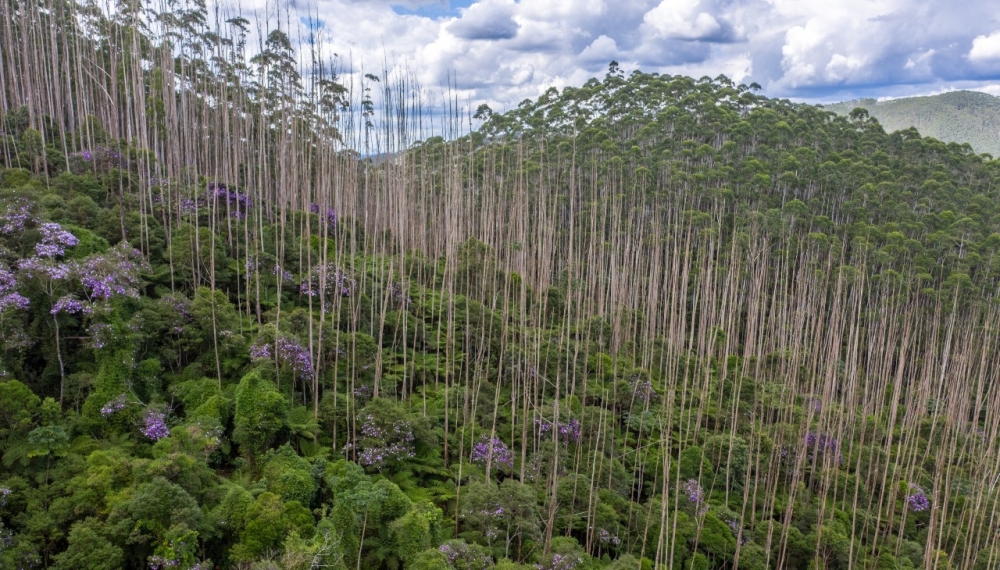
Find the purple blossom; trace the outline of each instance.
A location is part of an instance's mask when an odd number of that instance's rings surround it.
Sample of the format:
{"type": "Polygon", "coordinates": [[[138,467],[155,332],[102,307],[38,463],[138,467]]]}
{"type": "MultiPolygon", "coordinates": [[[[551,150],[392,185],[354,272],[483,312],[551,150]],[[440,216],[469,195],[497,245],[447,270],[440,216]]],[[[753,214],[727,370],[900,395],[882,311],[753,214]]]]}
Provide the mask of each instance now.
{"type": "Polygon", "coordinates": [[[390,292],[391,298],[398,307],[405,310],[409,308],[412,302],[411,296],[409,296],[402,283],[393,283],[390,288],[390,292]]]}
{"type": "Polygon", "coordinates": [[[151,410],[146,414],[145,423],[141,430],[144,435],[151,440],[156,441],[170,435],[170,431],[165,422],[165,415],[157,411],[151,410]]]}
{"type": "MultiPolygon", "coordinates": [[[[581,425],[577,419],[572,419],[566,423],[559,422],[556,430],[563,441],[568,442],[574,442],[579,441],[581,425]]],[[[535,424],[541,438],[545,438],[553,429],[553,423],[543,418],[535,418],[535,424]]]]}
{"type": "Polygon", "coordinates": [[[21,295],[16,290],[17,282],[12,272],[0,268],[0,312],[10,309],[22,309],[27,308],[29,304],[29,300],[21,295]]]}
{"type": "MultiPolygon", "coordinates": [[[[369,413],[363,415],[358,445],[361,450],[358,455],[358,462],[364,466],[371,466],[379,468],[389,463],[398,461],[415,456],[414,445],[414,436],[412,430],[404,420],[396,420],[388,423],[377,421],[373,415],[369,413]]],[[[344,449],[350,449],[350,443],[344,449]]]]}
{"type": "Polygon", "coordinates": [[[88,332],[90,337],[87,345],[93,349],[103,349],[107,342],[107,335],[111,329],[110,325],[99,323],[91,326],[88,332]]]}
{"type": "Polygon", "coordinates": [[[15,203],[8,203],[2,213],[0,213],[0,234],[6,234],[19,233],[23,232],[27,223],[33,219],[30,213],[31,206],[26,200],[22,200],[15,203]]]}
{"type": "Polygon", "coordinates": [[[443,543],[438,549],[446,558],[450,567],[454,568],[458,567],[472,569],[479,569],[488,568],[493,566],[493,561],[489,556],[482,552],[470,548],[468,544],[457,540],[454,540],[443,543]]]}
{"type": "Polygon", "coordinates": [[[906,499],[910,509],[914,512],[921,512],[930,509],[930,502],[923,489],[920,487],[910,483],[909,488],[910,493],[906,499]]]}
{"type": "Polygon", "coordinates": [[[70,314],[76,314],[80,313],[85,314],[90,314],[92,310],[91,306],[87,303],[79,300],[71,296],[63,296],[55,303],[50,311],[50,313],[54,315],[63,312],[70,314]]]}
{"type": "Polygon", "coordinates": [[[91,298],[106,301],[115,296],[139,297],[140,273],[150,270],[140,251],[131,248],[125,241],[112,248],[107,254],[92,256],[77,264],[74,269],[91,298]]]}
{"type": "Polygon", "coordinates": [[[574,554],[553,554],[551,561],[546,564],[535,564],[536,570],[572,570],[582,563],[582,561],[580,557],[574,554]]]}
{"type": "Polygon", "coordinates": [[[6,505],[7,498],[12,491],[7,487],[0,487],[0,508],[6,505]]]}
{"type": "Polygon", "coordinates": [[[76,245],[80,242],[73,234],[65,230],[57,223],[45,223],[38,226],[42,236],[42,240],[35,245],[36,254],[41,257],[52,257],[64,255],[66,247],[71,247],[76,245]]]}
{"type": "Polygon", "coordinates": [[[289,272],[281,268],[280,265],[275,265],[272,269],[272,274],[279,277],[280,281],[293,281],[293,275],[289,272]]]}
{"type": "Polygon", "coordinates": [[[811,431],[806,434],[805,443],[807,450],[809,459],[818,459],[820,455],[827,454],[836,455],[839,464],[843,462],[843,456],[839,448],[839,443],[837,439],[818,432],[811,431]]]}
{"type": "Polygon", "coordinates": [[[129,403],[126,394],[123,393],[118,396],[104,405],[100,411],[103,416],[107,418],[125,408],[129,403]]]}
{"type": "Polygon", "coordinates": [[[21,259],[18,263],[18,269],[23,275],[29,278],[36,278],[47,279],[55,281],[66,279],[70,277],[73,266],[67,263],[58,263],[51,259],[37,257],[21,259]]]}
{"type": "Polygon", "coordinates": [[[356,288],[356,282],[343,271],[332,264],[328,264],[321,267],[315,268],[300,285],[300,293],[307,296],[316,297],[323,293],[327,301],[328,308],[332,306],[329,300],[335,296],[350,297],[356,288]]]}
{"type": "Polygon", "coordinates": [[[698,481],[694,479],[689,479],[685,484],[683,489],[690,503],[694,505],[697,517],[703,515],[708,512],[708,505],[705,501],[705,494],[704,490],[698,481]]]}
{"type": "Polygon", "coordinates": [[[310,352],[295,340],[285,337],[279,337],[273,344],[265,343],[261,340],[250,347],[251,360],[272,359],[272,347],[276,348],[278,362],[289,365],[295,374],[302,379],[312,378],[313,368],[310,352]]]}
{"type": "Polygon", "coordinates": [[[611,533],[605,529],[601,529],[598,534],[598,539],[599,543],[605,546],[612,545],[618,547],[621,543],[621,539],[616,535],[611,533]]]}
{"type": "Polygon", "coordinates": [[[489,465],[493,468],[497,469],[501,468],[510,469],[513,467],[513,456],[506,444],[497,438],[491,438],[485,437],[476,443],[472,450],[471,457],[472,462],[485,466],[489,465]]]}
{"type": "Polygon", "coordinates": [[[0,312],[12,309],[26,309],[29,305],[29,300],[16,292],[12,292],[4,295],[0,295],[0,312]]]}

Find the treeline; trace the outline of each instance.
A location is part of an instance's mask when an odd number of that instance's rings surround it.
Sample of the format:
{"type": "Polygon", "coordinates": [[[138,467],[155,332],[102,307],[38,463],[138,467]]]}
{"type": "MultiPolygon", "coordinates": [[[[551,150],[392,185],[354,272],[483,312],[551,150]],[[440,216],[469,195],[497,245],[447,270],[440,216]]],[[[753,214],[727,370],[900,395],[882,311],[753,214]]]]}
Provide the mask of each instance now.
{"type": "Polygon", "coordinates": [[[428,109],[408,78],[368,75],[358,86],[342,85],[319,51],[297,58],[293,32],[268,21],[258,50],[247,50],[250,21],[219,16],[196,4],[121,4],[109,12],[82,3],[3,3],[0,210],[0,534],[0,563],[12,568],[649,568],[993,568],[999,564],[996,478],[1000,464],[997,327],[998,165],[966,147],[884,130],[864,112],[841,119],[821,109],[772,99],[728,80],[609,71],[604,78],[525,102],[509,113],[428,109]]]}

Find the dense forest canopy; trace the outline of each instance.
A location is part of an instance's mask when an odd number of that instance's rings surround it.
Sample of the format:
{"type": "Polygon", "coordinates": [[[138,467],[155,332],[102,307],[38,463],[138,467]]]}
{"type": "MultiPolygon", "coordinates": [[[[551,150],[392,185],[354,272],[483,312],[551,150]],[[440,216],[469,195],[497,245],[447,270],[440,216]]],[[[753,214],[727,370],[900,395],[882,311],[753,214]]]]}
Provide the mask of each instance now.
{"type": "Polygon", "coordinates": [[[111,11],[67,0],[5,0],[0,27],[0,568],[506,569],[669,568],[996,568],[1000,563],[997,479],[1000,475],[1000,305],[1000,164],[967,146],[922,137],[912,129],[889,134],[862,108],[843,118],[817,107],[770,99],[730,80],[621,72],[613,62],[605,77],[526,101],[510,112],[424,109],[418,87],[405,78],[370,75],[356,89],[343,86],[319,53],[297,54],[289,31],[275,22],[248,51],[249,20],[221,16],[197,2],[120,3],[111,11]]]}

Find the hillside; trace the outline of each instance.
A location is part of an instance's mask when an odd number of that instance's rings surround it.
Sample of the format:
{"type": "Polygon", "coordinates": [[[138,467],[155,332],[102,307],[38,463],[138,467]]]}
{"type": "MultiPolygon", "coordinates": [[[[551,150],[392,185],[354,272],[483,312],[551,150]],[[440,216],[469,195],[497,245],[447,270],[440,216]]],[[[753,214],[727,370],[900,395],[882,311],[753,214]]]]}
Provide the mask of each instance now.
{"type": "Polygon", "coordinates": [[[0,568],[512,570],[855,568],[997,568],[1000,564],[1000,377],[1000,162],[908,130],[887,134],[878,122],[764,97],[730,81],[610,70],[582,85],[549,92],[504,114],[479,107],[473,132],[456,123],[431,132],[420,120],[420,90],[406,78],[346,87],[317,53],[297,54],[285,30],[270,30],[260,52],[247,53],[247,20],[210,17],[205,6],[123,6],[113,15],[62,2],[5,13],[13,22],[0,33],[0,100],[0,568]]]}
{"type": "Polygon", "coordinates": [[[872,117],[876,118],[888,132],[916,128],[921,135],[935,138],[946,142],[969,143],[976,152],[1000,156],[1000,98],[986,93],[969,91],[955,91],[933,96],[903,98],[883,101],[862,99],[823,106],[827,110],[846,116],[856,107],[866,108],[872,117]]]}

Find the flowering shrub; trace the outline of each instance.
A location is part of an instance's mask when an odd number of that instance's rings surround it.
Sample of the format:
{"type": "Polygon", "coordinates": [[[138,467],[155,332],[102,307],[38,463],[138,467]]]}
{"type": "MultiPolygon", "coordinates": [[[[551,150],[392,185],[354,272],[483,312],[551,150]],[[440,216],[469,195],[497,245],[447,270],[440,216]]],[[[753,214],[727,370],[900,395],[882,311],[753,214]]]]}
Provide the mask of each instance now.
{"type": "MultiPolygon", "coordinates": [[[[557,429],[560,439],[567,442],[575,442],[580,440],[580,423],[577,419],[572,419],[568,422],[559,422],[557,429]]],[[[541,437],[544,438],[551,432],[554,426],[553,423],[542,418],[536,418],[535,423],[541,437]]]]}
{"type": "Polygon", "coordinates": [[[349,297],[353,294],[357,283],[343,271],[332,264],[327,264],[312,270],[304,281],[300,285],[300,294],[315,298],[322,293],[325,298],[330,299],[338,296],[349,297]]]}
{"type": "Polygon", "coordinates": [[[621,540],[617,535],[612,533],[605,529],[601,529],[598,533],[598,542],[603,546],[620,546],[621,540]]]}
{"type": "Polygon", "coordinates": [[[36,254],[40,257],[51,257],[60,256],[65,254],[65,248],[77,245],[80,241],[73,234],[65,230],[57,223],[43,223],[38,227],[42,235],[42,240],[35,245],[36,254]]]}
{"type": "Polygon", "coordinates": [[[843,463],[843,457],[839,447],[839,443],[837,439],[821,433],[811,431],[807,434],[804,442],[807,448],[808,457],[811,459],[819,459],[822,454],[835,454],[839,463],[843,463]]]}
{"type": "Polygon", "coordinates": [[[483,569],[493,567],[493,561],[487,550],[481,546],[473,544],[471,545],[461,540],[449,540],[442,544],[438,549],[446,558],[450,567],[458,569],[483,569]]]}
{"type": "Polygon", "coordinates": [[[92,312],[92,308],[88,303],[79,300],[71,296],[67,295],[60,298],[53,306],[49,313],[54,315],[63,312],[69,314],[88,314],[92,312]]]}
{"type": "Polygon", "coordinates": [[[133,248],[126,242],[121,242],[103,255],[92,256],[75,265],[74,270],[91,299],[106,301],[117,295],[139,298],[140,273],[150,270],[140,251],[133,248]]]}
{"type": "Polygon", "coordinates": [[[127,396],[123,393],[105,404],[100,411],[103,416],[107,418],[124,409],[129,403],[127,396]]]}
{"type": "Polygon", "coordinates": [[[30,203],[24,199],[14,202],[8,202],[3,212],[0,212],[0,234],[18,234],[24,231],[27,223],[32,220],[30,203]]]}
{"type": "Polygon", "coordinates": [[[709,508],[705,500],[705,495],[704,490],[698,481],[694,479],[690,479],[684,485],[683,490],[686,495],[689,502],[694,506],[696,514],[699,516],[706,514],[709,508]]]}
{"type": "Polygon", "coordinates": [[[507,445],[497,438],[487,438],[485,437],[474,445],[471,455],[472,462],[485,466],[489,464],[493,468],[502,468],[509,469],[513,468],[513,456],[507,445]]]}
{"type": "Polygon", "coordinates": [[[170,435],[170,431],[165,422],[165,415],[159,411],[150,410],[145,417],[144,424],[141,430],[144,435],[151,440],[156,441],[170,435]]]}
{"type": "Polygon", "coordinates": [[[930,502],[923,489],[920,487],[910,483],[909,488],[909,494],[907,498],[907,502],[910,509],[914,512],[920,512],[928,510],[930,507],[930,502]]]}
{"type": "Polygon", "coordinates": [[[542,564],[535,564],[536,570],[572,570],[581,564],[582,560],[578,555],[572,554],[553,554],[551,559],[549,562],[542,564]]]}
{"type": "Polygon", "coordinates": [[[29,305],[29,300],[15,290],[17,283],[12,272],[0,268],[0,312],[10,309],[26,309],[29,305]]]}
{"type": "MultiPolygon", "coordinates": [[[[358,442],[359,452],[357,458],[359,464],[379,468],[397,461],[415,456],[413,431],[406,421],[399,419],[388,421],[378,418],[369,411],[360,415],[361,427],[358,442]]],[[[351,447],[351,443],[344,447],[348,451],[351,447]]]]}
{"type": "Polygon", "coordinates": [[[276,357],[280,364],[287,364],[298,377],[304,380],[312,377],[313,371],[313,366],[310,353],[295,340],[287,337],[279,337],[274,344],[267,343],[260,339],[249,348],[251,360],[269,360],[276,357]]]}

